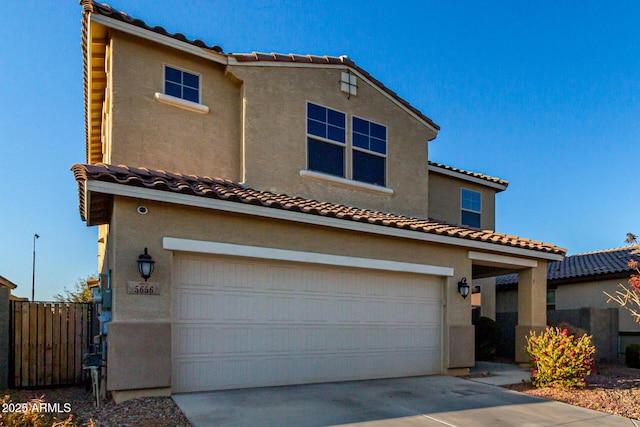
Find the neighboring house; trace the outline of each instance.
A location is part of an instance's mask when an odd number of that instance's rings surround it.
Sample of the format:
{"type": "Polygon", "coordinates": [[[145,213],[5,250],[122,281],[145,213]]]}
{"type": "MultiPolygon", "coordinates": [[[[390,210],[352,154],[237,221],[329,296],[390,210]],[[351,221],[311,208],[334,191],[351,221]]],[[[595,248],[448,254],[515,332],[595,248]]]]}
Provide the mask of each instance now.
{"type": "Polygon", "coordinates": [[[18,286],[3,276],[0,276],[0,389],[4,389],[8,387],[9,348],[10,338],[10,301],[15,298],[10,292],[18,286]]]}
{"type": "MultiPolygon", "coordinates": [[[[568,256],[562,261],[549,263],[547,277],[547,316],[550,323],[556,324],[565,322],[584,329],[594,337],[594,342],[598,350],[597,357],[611,360],[617,358],[630,343],[640,343],[640,326],[626,309],[619,307],[615,302],[607,303],[608,298],[603,292],[615,294],[621,283],[626,285],[630,275],[635,272],[626,264],[631,260],[640,261],[640,246],[635,245],[568,256]]],[[[514,326],[514,318],[518,305],[518,279],[516,274],[497,277],[497,293],[496,304],[497,318],[505,330],[512,330],[514,326]]],[[[506,348],[510,350],[509,341],[506,348]]]]}
{"type": "Polygon", "coordinates": [[[521,344],[527,331],[545,326],[546,262],[561,260],[566,250],[549,244],[490,231],[494,223],[494,194],[507,188],[505,181],[428,162],[428,142],[435,138],[440,127],[348,58],[270,54],[226,54],[221,48],[153,27],[107,6],[83,0],[83,45],[86,107],[87,163],[72,166],[79,188],[80,214],[89,226],[99,226],[98,248],[107,385],[117,402],[139,396],[195,391],[433,374],[461,374],[474,364],[474,329],[471,322],[471,298],[462,298],[458,285],[517,271],[520,276],[520,314],[516,340],[521,344]],[[146,250],[156,263],[148,283],[141,281],[136,260],[146,250]]]}

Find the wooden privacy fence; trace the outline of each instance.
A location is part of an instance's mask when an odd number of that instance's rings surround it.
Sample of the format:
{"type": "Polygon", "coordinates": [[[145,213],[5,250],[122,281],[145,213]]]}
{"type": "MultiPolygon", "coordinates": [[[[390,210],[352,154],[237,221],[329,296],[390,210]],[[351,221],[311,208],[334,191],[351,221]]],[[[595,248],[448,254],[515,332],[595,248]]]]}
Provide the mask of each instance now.
{"type": "Polygon", "coordinates": [[[70,385],[81,383],[83,378],[82,363],[83,354],[87,352],[91,334],[90,312],[90,303],[76,303],[11,301],[11,341],[10,370],[14,373],[10,377],[11,385],[18,388],[23,387],[70,385]]]}

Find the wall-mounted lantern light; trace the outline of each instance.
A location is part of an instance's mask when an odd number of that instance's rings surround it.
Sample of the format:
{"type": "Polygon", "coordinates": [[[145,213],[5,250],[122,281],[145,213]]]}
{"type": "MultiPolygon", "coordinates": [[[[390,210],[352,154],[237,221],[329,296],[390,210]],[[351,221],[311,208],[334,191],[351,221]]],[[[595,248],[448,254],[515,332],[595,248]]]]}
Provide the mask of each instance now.
{"type": "Polygon", "coordinates": [[[150,278],[153,271],[155,262],[152,258],[147,252],[147,248],[145,246],[144,254],[140,254],[137,260],[138,265],[138,269],[141,276],[146,282],[149,277],[150,278]]]}
{"type": "Polygon", "coordinates": [[[470,291],[470,287],[467,281],[466,277],[463,277],[459,283],[458,281],[458,290],[461,295],[466,299],[470,291]]]}

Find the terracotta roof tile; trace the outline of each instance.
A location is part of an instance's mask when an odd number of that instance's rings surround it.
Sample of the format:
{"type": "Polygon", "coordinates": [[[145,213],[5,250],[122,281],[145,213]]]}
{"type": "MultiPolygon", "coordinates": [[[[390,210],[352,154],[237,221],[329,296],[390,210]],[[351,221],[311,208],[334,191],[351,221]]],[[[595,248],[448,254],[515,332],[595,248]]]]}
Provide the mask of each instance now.
{"type": "MultiPolygon", "coordinates": [[[[640,245],[629,246],[585,253],[567,256],[563,261],[551,262],[547,263],[547,279],[549,283],[565,281],[576,281],[582,279],[589,279],[596,280],[608,275],[623,275],[632,273],[632,269],[628,267],[627,263],[632,259],[640,262],[640,245]]],[[[518,280],[518,274],[509,274],[496,277],[496,284],[500,286],[512,286],[517,284],[518,280]]],[[[547,244],[543,244],[540,246],[547,246],[547,244]]]]}
{"type": "Polygon", "coordinates": [[[89,12],[94,13],[114,19],[147,30],[191,44],[201,48],[208,49],[219,53],[223,53],[222,47],[213,45],[209,46],[204,41],[197,39],[193,40],[189,39],[184,35],[180,33],[169,33],[167,30],[160,26],[156,26],[152,27],[148,25],[142,20],[131,17],[125,13],[112,8],[112,7],[107,4],[102,4],[89,0],[81,0],[80,3],[82,6],[84,12],[89,12]]]}
{"type": "MultiPolygon", "coordinates": [[[[422,219],[354,207],[247,188],[241,185],[225,179],[170,173],[158,170],[101,164],[90,165],[78,164],[71,167],[79,187],[80,212],[83,220],[88,221],[84,195],[87,181],[100,181],[228,201],[308,214],[376,225],[477,241],[486,241],[500,245],[522,248],[551,254],[564,255],[565,249],[552,245],[486,230],[471,229],[438,222],[430,219],[422,219]]],[[[92,220],[94,224],[108,222],[110,213],[110,201],[96,194],[91,198],[90,215],[100,217],[92,220]]]]}
{"type": "Polygon", "coordinates": [[[480,173],[472,172],[460,169],[450,166],[435,162],[429,161],[428,164],[435,167],[454,172],[477,178],[498,184],[502,185],[506,187],[509,185],[509,182],[505,180],[499,178],[486,175],[480,173]]]}
{"type": "MultiPolygon", "coordinates": [[[[379,81],[371,76],[367,71],[356,65],[348,56],[326,56],[270,53],[271,54],[255,52],[251,53],[225,54],[220,46],[214,45],[210,46],[201,40],[190,40],[180,33],[170,33],[160,26],[151,27],[141,20],[130,17],[126,13],[118,11],[106,4],[100,4],[90,0],[80,0],[83,10],[83,36],[82,41],[83,55],[86,59],[86,51],[87,17],[89,13],[99,14],[168,37],[225,55],[233,58],[239,62],[293,62],[343,66],[348,66],[359,72],[373,83],[423,120],[437,130],[441,128],[429,118],[379,81]]],[[[88,74],[87,66],[85,62],[85,97],[86,93],[88,74]]]]}

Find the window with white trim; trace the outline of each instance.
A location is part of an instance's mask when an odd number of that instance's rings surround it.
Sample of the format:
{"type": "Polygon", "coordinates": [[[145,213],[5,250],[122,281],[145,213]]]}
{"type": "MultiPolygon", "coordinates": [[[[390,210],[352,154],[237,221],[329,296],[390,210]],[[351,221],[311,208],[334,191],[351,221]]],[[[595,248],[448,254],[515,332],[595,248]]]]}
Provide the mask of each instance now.
{"type": "Polygon", "coordinates": [[[311,103],[307,103],[307,168],[312,171],[320,172],[344,178],[345,174],[346,128],[346,114],[332,109],[311,103]]]}
{"type": "Polygon", "coordinates": [[[164,93],[167,95],[182,99],[196,103],[200,103],[200,76],[192,73],[174,68],[169,66],[165,66],[164,85],[164,93]]]}
{"type": "Polygon", "coordinates": [[[387,141],[387,131],[386,127],[354,116],[352,120],[352,174],[354,180],[381,186],[386,186],[386,163],[387,141]]]}
{"type": "Polygon", "coordinates": [[[308,170],[380,187],[386,187],[387,127],[355,116],[351,117],[351,138],[347,140],[347,114],[330,108],[307,102],[307,166],[308,170]]]}
{"type": "Polygon", "coordinates": [[[463,188],[461,191],[461,224],[464,225],[477,228],[481,228],[481,193],[463,188]]]}

